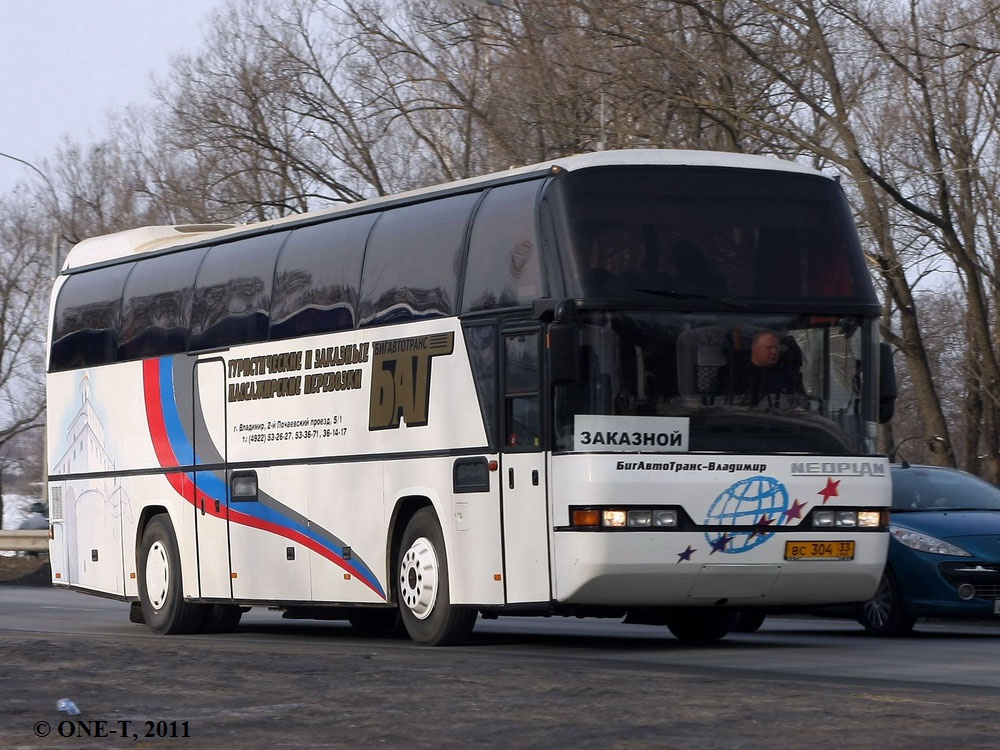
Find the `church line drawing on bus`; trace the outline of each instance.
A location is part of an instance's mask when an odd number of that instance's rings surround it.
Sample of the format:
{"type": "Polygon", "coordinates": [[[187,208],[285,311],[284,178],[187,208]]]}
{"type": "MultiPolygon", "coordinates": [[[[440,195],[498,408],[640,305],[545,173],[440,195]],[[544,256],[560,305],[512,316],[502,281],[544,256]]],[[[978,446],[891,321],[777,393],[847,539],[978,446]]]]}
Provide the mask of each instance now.
{"type": "Polygon", "coordinates": [[[290,618],[341,619],[368,635],[403,633],[422,645],[465,643],[479,617],[528,616],[608,617],[665,628],[682,641],[713,642],[728,634],[739,612],[867,600],[874,594],[885,562],[890,481],[887,460],[876,448],[877,426],[891,417],[896,392],[890,350],[878,338],[879,306],[843,191],[836,179],[795,162],[762,156],[662,149],[593,152],[258,224],[151,226],[84,240],[70,251],[53,286],[47,367],[48,479],[53,584],[131,602],[131,619],[161,634],[232,631],[252,606],[277,608],[290,618]]]}

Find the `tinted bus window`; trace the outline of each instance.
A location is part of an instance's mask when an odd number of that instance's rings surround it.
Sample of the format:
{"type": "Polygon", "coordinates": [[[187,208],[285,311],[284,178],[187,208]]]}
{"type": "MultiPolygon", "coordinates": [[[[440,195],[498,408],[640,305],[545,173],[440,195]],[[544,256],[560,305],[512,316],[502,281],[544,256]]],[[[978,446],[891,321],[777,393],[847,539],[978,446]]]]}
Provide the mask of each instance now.
{"type": "Polygon", "coordinates": [[[266,339],[276,256],[288,232],[277,234],[267,234],[212,247],[199,268],[195,287],[192,311],[190,348],[194,350],[216,348],[266,339]]]}
{"type": "Polygon", "coordinates": [[[491,445],[495,442],[497,419],[496,415],[497,381],[497,332],[493,322],[481,325],[471,325],[465,328],[465,340],[474,377],[480,406],[486,426],[488,439],[491,445]]]}
{"type": "Polygon", "coordinates": [[[148,258],[136,263],[126,282],[123,296],[122,327],[117,359],[161,356],[186,351],[190,329],[191,300],[195,274],[206,251],[200,248],[179,253],[148,258]]]}
{"type": "Polygon", "coordinates": [[[293,230],[279,256],[276,264],[270,335],[272,339],[282,339],[305,334],[337,331],[354,328],[356,322],[361,271],[366,239],[378,214],[366,214],[293,230]]]}
{"type": "Polygon", "coordinates": [[[463,312],[515,306],[529,303],[544,294],[535,219],[535,200],[540,184],[537,180],[492,189],[486,196],[476,215],[471,236],[463,299],[463,312]]]}
{"type": "Polygon", "coordinates": [[[385,211],[372,230],[366,251],[362,283],[361,306],[361,325],[386,324],[421,318],[437,317],[455,314],[454,308],[461,262],[463,243],[470,214],[480,194],[467,194],[385,211]]]}
{"type": "Polygon", "coordinates": [[[63,285],[56,304],[52,336],[53,341],[49,368],[54,371],[97,365],[113,362],[117,356],[122,292],[125,281],[133,264],[122,264],[97,271],[70,276],[63,285]]]}
{"type": "Polygon", "coordinates": [[[871,303],[875,298],[844,195],[834,182],[818,176],[736,169],[677,168],[669,170],[633,167],[570,174],[562,182],[572,233],[571,250],[562,258],[571,295],[621,299],[708,298],[717,299],[736,297],[776,301],[812,302],[819,299],[871,303]]]}

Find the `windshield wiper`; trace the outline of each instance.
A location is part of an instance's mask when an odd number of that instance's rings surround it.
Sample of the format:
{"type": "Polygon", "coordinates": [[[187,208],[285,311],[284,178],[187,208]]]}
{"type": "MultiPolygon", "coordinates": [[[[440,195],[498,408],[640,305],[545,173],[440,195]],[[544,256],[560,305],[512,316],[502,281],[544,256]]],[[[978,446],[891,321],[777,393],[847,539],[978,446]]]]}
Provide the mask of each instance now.
{"type": "Polygon", "coordinates": [[[635,291],[668,298],[682,300],[702,300],[725,305],[739,309],[747,309],[748,305],[736,302],[731,299],[726,299],[712,298],[705,294],[684,292],[673,290],[641,288],[635,288],[635,291]]]}

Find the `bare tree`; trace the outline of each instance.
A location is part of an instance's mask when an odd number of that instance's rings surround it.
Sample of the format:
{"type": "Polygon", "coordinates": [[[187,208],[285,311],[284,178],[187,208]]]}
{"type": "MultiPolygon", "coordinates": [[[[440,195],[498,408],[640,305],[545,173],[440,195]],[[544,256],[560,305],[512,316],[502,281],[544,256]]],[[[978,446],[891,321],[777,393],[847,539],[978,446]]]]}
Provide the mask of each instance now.
{"type": "MultiPolygon", "coordinates": [[[[969,365],[979,373],[965,382],[981,391],[984,410],[997,402],[997,357],[992,343],[995,311],[995,254],[996,173],[986,176],[980,164],[996,164],[997,83],[996,0],[869,2],[854,0],[684,0],[663,3],[627,2],[607,6],[582,0],[577,2],[614,34],[687,71],[680,79],[698,84],[662,87],[663,92],[716,121],[734,149],[766,151],[809,159],[817,165],[836,168],[844,174],[888,301],[885,335],[904,353],[925,433],[944,437],[947,449],[933,457],[938,463],[955,463],[952,441],[913,292],[922,277],[913,273],[931,263],[954,270],[968,302],[969,365]],[[681,9],[687,38],[698,43],[700,53],[678,56],[677,32],[665,27],[665,20],[681,9]]],[[[983,470],[996,476],[997,419],[982,420],[982,444],[993,465],[983,470]]]]}
{"type": "MultiPolygon", "coordinates": [[[[139,224],[260,220],[590,149],[638,146],[707,148],[782,155],[843,175],[885,302],[884,333],[903,356],[902,380],[907,387],[895,428],[882,437],[886,451],[912,434],[944,446],[926,460],[964,466],[1000,480],[1000,283],[1000,169],[1000,0],[553,0],[545,4],[523,0],[280,0],[276,3],[230,0],[216,14],[201,54],[178,59],[153,112],[130,111],[113,125],[109,138],[92,148],[65,143],[47,170],[55,176],[49,212],[58,216],[62,243],[139,224]]],[[[16,206],[4,207],[9,233],[18,225],[16,206]]]]}
{"type": "Polygon", "coordinates": [[[38,209],[38,204],[24,194],[16,194],[12,199],[0,199],[0,453],[9,442],[42,425],[45,406],[44,381],[44,358],[45,326],[49,285],[52,277],[51,254],[56,236],[53,225],[38,209]]]}

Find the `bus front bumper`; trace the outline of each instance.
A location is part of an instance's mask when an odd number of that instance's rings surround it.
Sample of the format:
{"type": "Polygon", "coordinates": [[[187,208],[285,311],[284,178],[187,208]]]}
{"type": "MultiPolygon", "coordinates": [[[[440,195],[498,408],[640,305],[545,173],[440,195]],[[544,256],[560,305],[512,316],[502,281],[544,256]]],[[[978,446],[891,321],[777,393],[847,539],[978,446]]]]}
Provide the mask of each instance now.
{"type": "Polygon", "coordinates": [[[664,533],[644,532],[557,531],[554,535],[554,599],[567,604],[632,607],[645,606],[693,606],[810,605],[865,601],[875,593],[884,566],[888,540],[886,534],[804,533],[796,535],[795,541],[854,541],[854,559],[785,559],[785,534],[771,534],[767,540],[741,552],[714,550],[709,536],[699,532],[664,533]]]}

